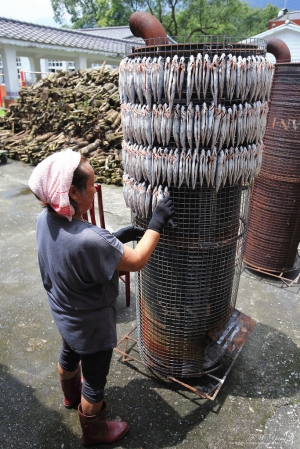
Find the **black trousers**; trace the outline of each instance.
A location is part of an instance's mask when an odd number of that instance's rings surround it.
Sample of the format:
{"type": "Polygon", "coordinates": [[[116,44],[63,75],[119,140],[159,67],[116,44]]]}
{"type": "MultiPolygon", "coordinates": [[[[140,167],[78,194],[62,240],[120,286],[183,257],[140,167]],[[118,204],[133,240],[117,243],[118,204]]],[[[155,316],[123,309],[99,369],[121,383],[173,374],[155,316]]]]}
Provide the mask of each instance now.
{"type": "Polygon", "coordinates": [[[82,375],[83,377],[82,392],[83,397],[90,403],[96,403],[102,401],[104,397],[104,388],[106,384],[106,380],[109,370],[113,349],[101,351],[91,354],[84,355],[76,353],[63,339],[62,342],[62,346],[59,359],[59,363],[62,368],[67,371],[75,371],[79,362],[81,361],[82,375]]]}

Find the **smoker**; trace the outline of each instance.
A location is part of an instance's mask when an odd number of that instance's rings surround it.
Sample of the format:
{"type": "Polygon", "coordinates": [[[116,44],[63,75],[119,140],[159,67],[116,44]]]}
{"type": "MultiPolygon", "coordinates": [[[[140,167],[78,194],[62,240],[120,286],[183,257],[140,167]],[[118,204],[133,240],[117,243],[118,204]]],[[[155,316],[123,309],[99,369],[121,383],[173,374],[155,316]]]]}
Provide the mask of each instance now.
{"type": "MultiPolygon", "coordinates": [[[[174,222],[177,226],[167,225],[149,262],[136,276],[137,308],[137,338],[140,358],[146,366],[175,381],[199,377],[215,368],[226,352],[237,354],[255,325],[253,320],[237,311],[235,307],[249,218],[249,210],[253,179],[259,172],[263,147],[262,137],[264,133],[270,84],[274,67],[266,62],[266,42],[261,40],[233,39],[222,36],[206,36],[205,41],[184,43],[170,42],[163,29],[146,13],[135,13],[130,21],[133,35],[144,38],[146,45],[134,47],[120,65],[120,85],[121,107],[128,112],[121,114],[124,134],[123,154],[124,176],[124,198],[132,213],[132,223],[146,229],[152,213],[144,208],[146,186],[151,184],[152,203],[159,201],[159,184],[166,186],[175,206],[174,222]],[[136,78],[144,70],[144,78],[147,70],[141,66],[148,61],[148,70],[155,70],[152,65],[160,58],[164,61],[185,61],[181,95],[178,87],[173,97],[164,88],[161,102],[168,107],[172,100],[171,112],[179,106],[182,111],[195,110],[197,104],[202,112],[204,104],[214,108],[214,119],[221,109],[228,120],[227,135],[222,137],[221,127],[213,129],[211,137],[197,144],[196,121],[192,121],[193,131],[178,144],[173,126],[167,142],[162,143],[155,129],[155,99],[151,98],[151,106],[147,105],[148,94],[145,90],[142,102],[135,95],[135,102],[146,105],[152,115],[151,142],[142,140],[143,126],[133,111],[131,92],[125,90],[124,76],[128,86],[140,87],[136,78]],[[172,158],[177,149],[184,161],[178,168],[184,171],[183,180],[180,184],[174,173],[168,180],[154,170],[152,178],[146,179],[148,170],[144,170],[146,147],[152,156],[152,162],[167,153],[167,164],[175,164],[172,158]],[[202,81],[200,92],[194,87],[190,92],[190,67],[191,55],[202,61],[202,81]],[[194,162],[196,152],[203,155],[204,175],[199,167],[187,162],[188,152],[194,162]],[[221,60],[227,62],[234,59],[232,75],[227,67],[221,90],[221,60]],[[204,68],[204,61],[218,61],[220,73],[214,74],[212,66],[204,68]],[[265,78],[251,79],[253,63],[257,72],[265,70],[265,78]],[[204,93],[203,77],[208,75],[212,76],[204,93]],[[230,124],[236,128],[229,137],[230,124]],[[244,87],[237,88],[236,83],[241,83],[244,87]],[[234,85],[230,94],[230,83],[234,85]],[[141,171],[136,167],[142,163],[141,171]],[[221,172],[222,181],[217,179],[221,172]],[[268,79],[268,87],[263,80],[268,79]]],[[[181,135],[187,131],[181,116],[181,135]]]]}
{"type": "Polygon", "coordinates": [[[300,96],[299,87],[300,63],[291,63],[289,51],[284,53],[283,58],[279,52],[287,46],[279,39],[276,47],[281,58],[277,60],[271,95],[271,104],[265,138],[265,151],[261,173],[255,181],[253,195],[247,240],[244,259],[245,263],[248,267],[274,276],[281,277],[292,271],[297,264],[297,250],[300,238],[300,204],[299,191],[300,179],[299,175],[300,169],[299,145],[300,139],[300,96]]]}

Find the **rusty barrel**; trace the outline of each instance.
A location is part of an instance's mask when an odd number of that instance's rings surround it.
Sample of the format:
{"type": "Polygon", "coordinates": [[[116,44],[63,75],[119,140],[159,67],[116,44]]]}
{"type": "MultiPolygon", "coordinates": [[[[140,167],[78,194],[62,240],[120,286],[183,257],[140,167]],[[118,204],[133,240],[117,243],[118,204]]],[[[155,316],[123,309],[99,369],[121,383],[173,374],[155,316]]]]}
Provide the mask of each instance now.
{"type": "Polygon", "coordinates": [[[254,184],[250,213],[250,218],[245,250],[244,260],[248,265],[276,273],[281,273],[291,270],[294,264],[300,237],[300,88],[300,63],[283,63],[276,66],[271,95],[271,99],[267,127],[264,140],[265,146],[261,171],[254,184]]]}

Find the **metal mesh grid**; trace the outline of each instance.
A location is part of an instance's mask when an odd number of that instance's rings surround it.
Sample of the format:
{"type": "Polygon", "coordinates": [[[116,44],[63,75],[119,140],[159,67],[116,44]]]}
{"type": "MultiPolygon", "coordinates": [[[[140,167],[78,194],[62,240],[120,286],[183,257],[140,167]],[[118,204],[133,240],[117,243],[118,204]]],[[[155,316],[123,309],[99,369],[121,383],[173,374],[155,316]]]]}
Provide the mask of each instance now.
{"type": "Polygon", "coordinates": [[[300,206],[299,190],[300,180],[300,64],[294,63],[276,65],[271,94],[271,102],[267,127],[264,140],[265,148],[263,161],[259,177],[255,181],[248,234],[245,253],[245,262],[251,266],[271,272],[280,273],[290,270],[294,264],[300,237],[300,218],[299,214],[300,206]]]}
{"type": "MultiPolygon", "coordinates": [[[[245,232],[246,232],[251,189],[240,185],[232,186],[227,185],[217,195],[214,189],[199,186],[193,191],[186,187],[180,189],[174,188],[170,191],[176,210],[174,220],[179,225],[175,229],[170,225],[165,228],[157,247],[147,265],[136,278],[137,283],[139,348],[142,359],[152,365],[155,364],[157,370],[165,374],[182,377],[199,375],[204,369],[205,332],[227,321],[235,305],[241,268],[245,232]]],[[[132,222],[146,229],[149,220],[135,215],[132,222]]]]}
{"type": "Polygon", "coordinates": [[[128,54],[129,57],[134,57],[139,54],[143,56],[168,56],[184,52],[184,55],[189,57],[189,55],[196,51],[205,53],[214,52],[224,52],[236,54],[243,52],[248,54],[265,55],[267,45],[267,41],[263,39],[251,38],[246,38],[242,36],[207,35],[199,35],[195,34],[189,37],[180,35],[172,37],[172,41],[165,45],[164,38],[159,37],[157,38],[147,38],[147,47],[134,47],[131,54],[128,54]]]}
{"type": "MultiPolygon", "coordinates": [[[[274,67],[265,60],[266,41],[240,39],[237,44],[227,38],[214,36],[201,43],[190,43],[167,45],[158,44],[137,49],[120,63],[120,92],[123,130],[124,134],[123,152],[124,176],[124,198],[132,213],[132,222],[146,229],[156,202],[166,195],[171,195],[175,208],[174,220],[178,227],[166,226],[157,246],[146,267],[136,276],[137,292],[137,320],[139,352],[145,363],[163,374],[181,377],[198,377],[214,357],[207,357],[208,338],[207,332],[225,324],[229,319],[235,304],[242,264],[253,177],[257,175],[260,168],[263,145],[262,139],[266,121],[267,103],[274,67]],[[163,133],[169,127],[169,139],[161,141],[152,124],[155,108],[160,102],[165,104],[165,111],[181,108],[190,115],[190,104],[203,108],[206,102],[213,112],[214,123],[219,123],[215,118],[222,109],[225,115],[233,108],[235,112],[236,127],[231,139],[226,136],[220,141],[221,128],[211,128],[212,135],[217,135],[219,139],[207,138],[207,132],[197,144],[196,134],[185,134],[185,123],[181,116],[180,141],[176,137],[177,130],[166,121],[159,127],[163,133]],[[160,55],[166,64],[168,57],[177,59],[185,65],[181,94],[178,83],[172,95],[165,86],[159,101],[155,103],[155,94],[146,80],[146,59],[150,73],[160,55]],[[223,67],[225,61],[234,67],[232,72],[228,71],[224,78],[209,65],[203,69],[203,75],[214,73],[206,88],[202,82],[199,90],[190,87],[188,79],[190,56],[200,54],[202,59],[223,67]],[[198,152],[203,154],[205,162],[205,173],[186,162],[198,152]],[[231,77],[234,79],[244,63],[244,72],[239,74],[243,87],[230,86],[231,77]],[[260,111],[261,104],[266,114],[258,113],[256,122],[247,124],[247,120],[251,115],[250,109],[260,111]],[[138,94],[139,83],[134,76],[144,70],[144,90],[138,94]],[[132,113],[133,108],[143,110],[146,121],[145,125],[132,113]],[[253,66],[258,77],[253,80],[250,76],[253,66]],[[174,172],[168,178],[169,159],[174,172]],[[255,136],[253,129],[261,131],[259,137],[255,136]],[[243,112],[238,123],[238,109],[243,112]],[[176,166],[179,157],[183,165],[176,166]],[[151,161],[151,171],[146,161],[151,161]],[[219,86],[213,86],[215,78],[219,86]],[[132,67],[137,71],[133,76],[132,67]],[[261,103],[256,109],[256,101],[261,103]]],[[[169,76],[165,65],[164,77],[169,76]]],[[[190,126],[195,128],[195,121],[190,126]]]]}

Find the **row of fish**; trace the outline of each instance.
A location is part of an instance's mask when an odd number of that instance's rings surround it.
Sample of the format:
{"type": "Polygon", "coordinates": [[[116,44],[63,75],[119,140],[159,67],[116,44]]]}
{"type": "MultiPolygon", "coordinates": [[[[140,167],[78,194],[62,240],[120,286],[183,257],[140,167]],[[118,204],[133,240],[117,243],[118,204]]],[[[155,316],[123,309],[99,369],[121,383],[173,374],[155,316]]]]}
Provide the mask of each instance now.
{"type": "Polygon", "coordinates": [[[152,188],[149,184],[147,187],[145,182],[141,183],[137,183],[131,178],[128,175],[124,174],[123,177],[124,182],[123,187],[123,192],[124,198],[126,205],[130,208],[132,212],[138,215],[143,218],[148,218],[155,208],[163,198],[170,195],[169,191],[167,186],[161,186],[163,185],[155,186],[152,190],[152,188]]]}
{"type": "Polygon", "coordinates": [[[190,102],[188,107],[177,105],[171,109],[167,104],[154,104],[152,112],[147,105],[132,104],[126,103],[121,105],[121,115],[123,134],[126,142],[147,146],[152,146],[156,140],[160,146],[168,146],[172,137],[177,148],[187,149],[214,148],[220,149],[224,146],[239,146],[246,142],[257,143],[263,139],[267,122],[267,116],[269,109],[268,102],[256,102],[252,104],[247,103],[238,105],[234,104],[228,108],[220,105],[216,108],[213,102],[208,108],[205,101],[201,107],[190,102]]]}
{"type": "Polygon", "coordinates": [[[184,183],[190,188],[195,189],[197,182],[202,186],[205,180],[207,186],[213,186],[217,191],[228,182],[233,185],[239,182],[246,183],[251,183],[253,178],[257,176],[260,170],[262,161],[262,155],[264,146],[262,141],[258,143],[246,146],[234,147],[218,150],[215,148],[212,150],[198,149],[188,151],[175,149],[162,148],[140,147],[133,149],[134,145],[129,144],[125,142],[122,143],[124,173],[124,191],[130,185],[132,189],[140,185],[152,192],[156,185],[166,184],[169,187],[174,186],[180,188],[184,183]]]}
{"type": "Polygon", "coordinates": [[[212,97],[216,107],[224,99],[231,101],[235,98],[245,102],[248,98],[249,102],[269,100],[270,91],[274,72],[274,66],[268,58],[253,55],[245,57],[222,53],[219,57],[216,53],[212,58],[207,54],[198,53],[196,57],[192,54],[188,59],[174,54],[173,58],[165,57],[124,58],[119,65],[119,90],[121,103],[135,103],[146,104],[151,108],[153,102],[160,103],[164,101],[172,107],[175,98],[183,101],[185,95],[186,105],[189,105],[194,92],[199,101],[206,101],[212,97]]]}

